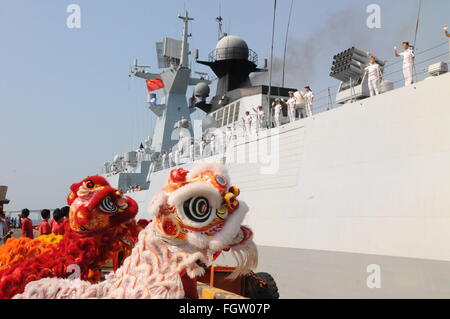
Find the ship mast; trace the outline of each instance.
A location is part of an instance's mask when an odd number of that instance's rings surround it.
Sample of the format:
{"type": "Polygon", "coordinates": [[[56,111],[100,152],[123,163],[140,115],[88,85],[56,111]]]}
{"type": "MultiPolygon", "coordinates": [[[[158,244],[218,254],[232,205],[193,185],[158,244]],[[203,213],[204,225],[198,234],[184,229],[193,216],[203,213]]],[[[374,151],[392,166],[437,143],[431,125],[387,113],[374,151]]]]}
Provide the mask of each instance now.
{"type": "Polygon", "coordinates": [[[294,0],[292,0],[291,3],[289,14],[288,22],[286,32],[284,48],[283,64],[282,73],[282,86],[284,89],[285,85],[285,77],[286,61],[287,47],[288,43],[289,31],[291,20],[293,8],[294,0]]]}
{"type": "Polygon", "coordinates": [[[216,18],[216,22],[218,23],[218,41],[219,41],[224,37],[227,35],[224,31],[223,33],[223,18],[221,14],[221,5],[219,2],[219,14],[216,18]]]}
{"type": "Polygon", "coordinates": [[[273,58],[274,46],[275,30],[276,18],[277,0],[274,0],[273,18],[272,29],[271,52],[270,59],[269,81],[268,93],[267,96],[269,108],[269,119],[270,127],[272,127],[272,122],[271,99],[272,82],[273,70],[273,58]]]}
{"type": "Polygon", "coordinates": [[[180,15],[177,17],[184,21],[182,40],[181,51],[181,56],[180,67],[187,68],[189,63],[188,60],[189,51],[188,53],[188,37],[192,36],[188,33],[188,22],[195,19],[189,17],[188,12],[186,9],[183,17],[180,15]]]}
{"type": "Polygon", "coordinates": [[[209,80],[195,78],[191,77],[191,70],[189,64],[189,47],[188,38],[192,36],[189,32],[188,23],[194,19],[190,17],[186,9],[184,13],[177,16],[183,21],[183,28],[181,40],[174,40],[166,38],[161,43],[163,46],[161,56],[157,57],[167,62],[163,64],[161,73],[150,73],[145,71],[146,66],[140,66],[135,63],[135,67],[129,75],[149,80],[159,79],[163,82],[161,104],[152,104],[148,107],[157,117],[153,136],[151,149],[157,153],[170,150],[178,141],[173,136],[174,129],[187,124],[190,136],[194,136],[192,126],[188,124],[191,120],[190,115],[192,111],[189,106],[186,99],[187,90],[189,86],[194,86],[201,82],[210,84],[209,80]],[[163,70],[167,67],[169,61],[170,62],[171,70],[163,70]],[[169,48],[164,47],[166,41],[170,42],[169,48]]]}
{"type": "Polygon", "coordinates": [[[216,18],[216,22],[218,23],[218,40],[221,40],[222,39],[224,35],[222,29],[223,23],[223,19],[221,15],[220,15],[216,18]]]}

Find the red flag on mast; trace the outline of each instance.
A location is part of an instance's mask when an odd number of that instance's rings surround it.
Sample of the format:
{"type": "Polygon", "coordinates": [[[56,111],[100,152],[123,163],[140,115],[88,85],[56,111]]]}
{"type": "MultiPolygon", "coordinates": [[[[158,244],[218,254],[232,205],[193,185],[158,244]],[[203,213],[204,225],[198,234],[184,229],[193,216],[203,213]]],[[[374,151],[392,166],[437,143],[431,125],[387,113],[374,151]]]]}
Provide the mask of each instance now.
{"type": "Polygon", "coordinates": [[[147,80],[146,83],[148,92],[152,92],[162,88],[164,88],[164,84],[161,78],[160,77],[156,77],[158,78],[147,80]]]}

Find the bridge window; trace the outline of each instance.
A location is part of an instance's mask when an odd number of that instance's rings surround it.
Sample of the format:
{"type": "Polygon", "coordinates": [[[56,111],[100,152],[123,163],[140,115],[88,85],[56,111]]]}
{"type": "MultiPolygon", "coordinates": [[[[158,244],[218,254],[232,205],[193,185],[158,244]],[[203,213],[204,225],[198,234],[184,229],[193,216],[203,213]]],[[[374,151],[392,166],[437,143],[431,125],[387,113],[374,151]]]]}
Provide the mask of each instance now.
{"type": "Polygon", "coordinates": [[[228,125],[233,123],[233,120],[235,104],[232,104],[229,108],[228,124],[228,125]]]}
{"type": "Polygon", "coordinates": [[[223,126],[223,109],[222,109],[218,111],[217,114],[217,122],[220,128],[221,127],[223,126]]]}
{"type": "Polygon", "coordinates": [[[228,124],[228,115],[230,107],[231,106],[227,106],[224,110],[224,117],[223,126],[229,125],[228,124]]]}
{"type": "Polygon", "coordinates": [[[240,102],[237,102],[235,106],[234,117],[234,122],[238,121],[239,117],[240,106],[240,102]]]}

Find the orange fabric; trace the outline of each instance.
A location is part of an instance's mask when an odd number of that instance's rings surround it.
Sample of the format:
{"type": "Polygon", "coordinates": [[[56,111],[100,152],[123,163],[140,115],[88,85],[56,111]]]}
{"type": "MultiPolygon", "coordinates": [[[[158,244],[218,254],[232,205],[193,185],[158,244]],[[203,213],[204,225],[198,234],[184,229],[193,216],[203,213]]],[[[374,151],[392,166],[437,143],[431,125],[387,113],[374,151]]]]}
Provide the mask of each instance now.
{"type": "Polygon", "coordinates": [[[48,252],[60,241],[62,237],[57,237],[53,238],[53,241],[48,241],[45,236],[34,239],[26,238],[10,238],[4,245],[0,246],[0,271],[25,260],[33,258],[39,256],[48,252]]]}

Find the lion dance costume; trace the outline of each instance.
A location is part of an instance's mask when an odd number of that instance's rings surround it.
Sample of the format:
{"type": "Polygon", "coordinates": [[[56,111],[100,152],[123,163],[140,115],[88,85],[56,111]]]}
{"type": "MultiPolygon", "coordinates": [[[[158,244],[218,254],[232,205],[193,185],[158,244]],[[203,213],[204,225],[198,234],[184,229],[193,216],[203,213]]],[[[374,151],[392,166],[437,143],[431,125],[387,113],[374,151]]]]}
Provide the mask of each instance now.
{"type": "Polygon", "coordinates": [[[186,276],[193,279],[204,274],[205,270],[222,251],[230,251],[236,257],[238,267],[231,277],[235,277],[247,273],[257,265],[257,250],[252,238],[252,230],[241,225],[248,210],[245,203],[238,200],[239,188],[229,185],[229,178],[224,167],[217,164],[201,164],[188,172],[182,169],[172,171],[166,184],[160,193],[154,198],[149,207],[149,211],[154,217],[153,222],[140,232],[138,242],[133,249],[130,256],[125,259],[124,263],[116,272],[109,274],[103,282],[92,284],[87,281],[49,278],[29,283],[24,292],[14,298],[185,298],[186,294],[182,278],[186,276]]]}
{"type": "Polygon", "coordinates": [[[101,273],[100,268],[119,251],[126,252],[127,243],[133,240],[133,236],[137,237],[133,222],[138,210],[138,204],[130,198],[123,195],[122,191],[112,188],[103,176],[88,177],[78,184],[73,184],[67,200],[70,207],[70,218],[63,238],[57,244],[42,240],[25,241],[21,239],[11,242],[12,247],[8,253],[12,258],[9,265],[3,264],[0,273],[0,298],[10,298],[24,291],[26,285],[30,282],[50,277],[67,278],[73,274],[91,282],[97,282],[100,278],[101,273]],[[14,254],[18,254],[22,257],[14,258],[14,254]],[[20,246],[14,248],[15,243],[20,246]]]}
{"type": "Polygon", "coordinates": [[[46,253],[50,251],[60,242],[63,237],[62,235],[48,234],[50,235],[43,235],[33,239],[25,237],[19,238],[10,238],[4,245],[0,246],[0,271],[8,268],[15,264],[22,262],[22,261],[36,257],[46,253]]]}

